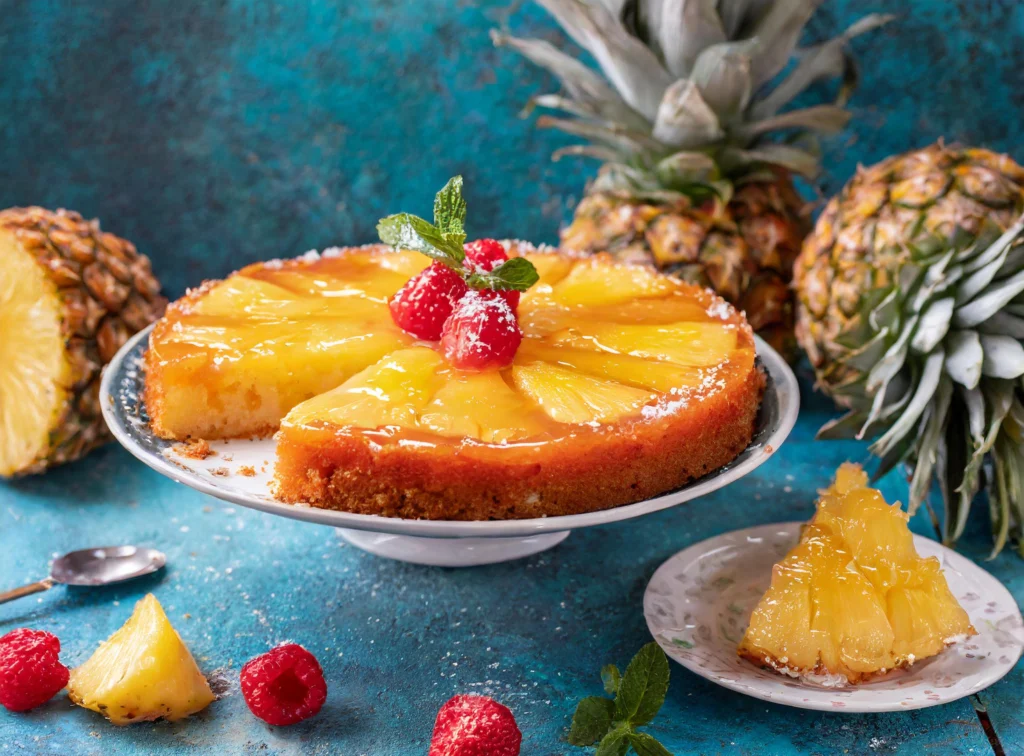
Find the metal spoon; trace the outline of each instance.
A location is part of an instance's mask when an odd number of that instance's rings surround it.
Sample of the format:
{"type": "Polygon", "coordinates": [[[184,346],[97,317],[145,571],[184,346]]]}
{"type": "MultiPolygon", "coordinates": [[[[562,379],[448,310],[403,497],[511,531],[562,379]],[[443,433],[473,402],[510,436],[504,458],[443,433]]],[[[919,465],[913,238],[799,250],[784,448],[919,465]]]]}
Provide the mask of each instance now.
{"type": "Polygon", "coordinates": [[[125,581],[153,573],[164,567],[166,563],[166,556],[162,552],[152,549],[127,545],[86,549],[70,552],[54,560],[49,577],[34,583],[5,592],[0,592],[0,604],[49,589],[56,583],[79,586],[101,586],[125,581]]]}

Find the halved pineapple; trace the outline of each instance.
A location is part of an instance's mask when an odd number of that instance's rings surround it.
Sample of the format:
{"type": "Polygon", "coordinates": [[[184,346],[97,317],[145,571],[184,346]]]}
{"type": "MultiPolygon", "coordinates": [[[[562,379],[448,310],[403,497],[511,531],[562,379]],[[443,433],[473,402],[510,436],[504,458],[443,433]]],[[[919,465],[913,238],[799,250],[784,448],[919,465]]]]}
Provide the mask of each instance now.
{"type": "Polygon", "coordinates": [[[161,315],[166,304],[146,257],[139,255],[130,242],[100,231],[97,221],[86,221],[77,213],[30,207],[0,211],[0,421],[0,477],[40,472],[53,465],[75,460],[110,438],[100,412],[98,393],[101,369],[131,335],[161,315]]]}
{"type": "Polygon", "coordinates": [[[123,725],[162,718],[174,721],[201,711],[216,698],[185,644],[172,626],[159,602],[152,594],[148,594],[137,604],[130,619],[94,652],[84,664],[71,671],[69,683],[69,696],[74,703],[102,714],[114,724],[123,725]]]}
{"type": "Polygon", "coordinates": [[[793,676],[829,676],[832,682],[856,683],[937,654],[947,646],[976,632],[949,589],[936,558],[919,558],[907,524],[909,517],[898,504],[888,505],[879,491],[867,487],[868,477],[858,465],[847,463],[839,468],[834,485],[822,492],[815,515],[802,532],[801,540],[773,570],[772,584],[756,608],[738,651],[741,656],[793,676]]]}

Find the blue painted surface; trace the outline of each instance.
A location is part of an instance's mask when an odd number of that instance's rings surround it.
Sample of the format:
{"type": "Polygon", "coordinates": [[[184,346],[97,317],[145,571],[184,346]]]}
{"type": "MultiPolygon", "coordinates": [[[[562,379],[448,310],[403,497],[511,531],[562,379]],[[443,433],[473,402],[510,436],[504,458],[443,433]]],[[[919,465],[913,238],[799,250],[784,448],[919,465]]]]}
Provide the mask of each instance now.
{"type": "MultiPolygon", "coordinates": [[[[491,49],[486,29],[508,22],[518,34],[560,39],[551,22],[531,4],[395,0],[374,3],[169,0],[3,0],[0,11],[0,206],[34,203],[75,208],[135,241],[150,256],[170,295],[249,262],[334,244],[372,241],[377,217],[400,208],[426,213],[431,195],[451,174],[462,173],[468,182],[471,233],[552,241],[594,166],[547,157],[567,140],[515,116],[531,95],[553,90],[553,81],[511,53],[491,49]]],[[[623,664],[647,638],[640,602],[648,578],[665,558],[692,543],[739,526],[808,517],[814,493],[841,459],[865,457],[860,445],[812,443],[813,431],[830,411],[820,399],[804,414],[790,442],[755,475],[704,500],[632,522],[577,533],[552,552],[517,563],[461,572],[415,567],[377,560],[340,543],[333,531],[224,506],[159,477],[115,447],[42,477],[0,486],[0,578],[11,585],[41,577],[50,555],[88,544],[130,541],[161,547],[171,558],[168,572],[147,582],[96,592],[59,589],[0,608],[0,632],[26,624],[59,633],[67,662],[78,663],[123,621],[146,589],[156,593],[204,668],[233,683],[226,696],[192,721],[117,729],[60,697],[29,716],[0,712],[0,752],[110,754],[159,752],[425,754],[435,710],[454,692],[488,692],[513,707],[524,733],[524,755],[582,753],[563,742],[575,699],[600,692],[599,669],[608,660],[623,664]],[[268,729],[249,715],[237,690],[237,672],[247,658],[286,638],[314,649],[329,676],[329,705],[318,718],[289,730],[268,729]]],[[[834,191],[856,166],[943,136],[1017,153],[1022,134],[1024,7],[1012,0],[895,0],[890,3],[832,0],[813,29],[818,36],[836,31],[869,9],[897,12],[901,21],[856,42],[864,78],[853,104],[860,118],[849,134],[826,145],[824,191],[834,191]]],[[[869,716],[808,713],[746,699],[674,667],[670,696],[653,730],[676,753],[991,753],[969,701],[916,712],[869,716]]],[[[1024,752],[1024,668],[981,696],[1007,753],[1024,752]]],[[[1020,559],[1008,554],[987,565],[1020,599],[1024,594],[1020,559]]],[[[984,514],[979,511],[963,547],[979,560],[987,554],[984,514]]],[[[888,479],[889,492],[903,497],[900,481],[888,479]]]]}
{"type": "MultiPolygon", "coordinates": [[[[425,754],[436,709],[457,691],[493,694],[513,709],[524,734],[523,754],[583,754],[564,743],[575,700],[600,692],[599,667],[611,660],[623,665],[649,637],[642,615],[642,595],[649,577],[666,558],[687,545],[742,525],[808,518],[815,493],[842,459],[865,457],[858,443],[814,443],[813,430],[828,414],[827,405],[808,396],[812,403],[788,442],[755,474],[702,500],[641,519],[577,532],[555,550],[519,562],[469,570],[448,570],[405,565],[375,558],[347,546],[329,528],[303,524],[224,505],[156,475],[115,446],[49,474],[0,487],[0,575],[11,584],[40,578],[50,555],[88,544],[132,541],[165,549],[170,561],[165,574],[130,585],[96,591],[60,589],[0,607],[0,633],[24,625],[52,630],[63,640],[65,661],[75,665],[124,621],[143,592],[154,591],[206,672],[231,682],[227,695],[191,721],[113,728],[96,714],[71,706],[64,694],[29,716],[0,712],[0,748],[71,754],[202,752],[215,747],[227,753],[330,753],[409,756],[425,754]],[[304,643],[320,657],[329,682],[328,705],[319,717],[287,730],[266,727],[249,714],[237,689],[237,673],[246,659],[285,639],[304,643]]],[[[989,745],[968,699],[922,711],[876,715],[848,715],[808,712],[757,701],[718,687],[674,665],[669,697],[652,730],[675,753],[791,754],[796,753],[990,753],[989,745]]],[[[996,685],[985,697],[1002,705],[1008,732],[1019,726],[1020,664],[1009,680],[996,685]]],[[[1019,558],[1005,555],[995,563],[1007,576],[1019,575],[1019,558]]],[[[976,532],[968,545],[982,549],[988,536],[976,532]]],[[[889,479],[886,492],[897,496],[900,481],[889,479]]],[[[929,525],[918,517],[915,528],[926,533],[929,525]]],[[[1020,596],[1021,580],[1008,580],[1020,596]]]]}

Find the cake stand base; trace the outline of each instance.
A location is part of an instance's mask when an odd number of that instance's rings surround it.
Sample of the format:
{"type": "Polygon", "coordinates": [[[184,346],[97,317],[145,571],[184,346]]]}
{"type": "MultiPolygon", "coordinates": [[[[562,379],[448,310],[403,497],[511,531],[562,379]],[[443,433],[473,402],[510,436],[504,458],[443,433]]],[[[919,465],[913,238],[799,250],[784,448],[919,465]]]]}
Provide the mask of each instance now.
{"type": "Polygon", "coordinates": [[[499,563],[522,558],[553,548],[568,537],[570,531],[547,533],[526,537],[502,538],[498,537],[480,538],[432,538],[384,534],[337,527],[339,536],[355,547],[380,557],[416,564],[446,567],[465,567],[499,563]]]}

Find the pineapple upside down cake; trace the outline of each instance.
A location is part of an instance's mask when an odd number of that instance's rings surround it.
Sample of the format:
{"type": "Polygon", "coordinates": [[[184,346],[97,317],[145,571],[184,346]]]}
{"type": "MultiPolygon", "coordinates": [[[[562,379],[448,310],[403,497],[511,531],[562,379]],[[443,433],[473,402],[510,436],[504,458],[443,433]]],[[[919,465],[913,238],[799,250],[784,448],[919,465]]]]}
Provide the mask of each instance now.
{"type": "Polygon", "coordinates": [[[352,512],[411,518],[479,520],[563,515],[604,509],[662,494],[733,460],[750,442],[765,380],[755,361],[753,334],[743,316],[711,292],[606,256],[576,257],[518,242],[464,241],[455,179],[437,196],[434,224],[405,214],[384,219],[379,229],[385,244],[343,249],[246,267],[222,281],[208,282],[173,304],[152,332],[146,358],[146,404],[155,433],[167,439],[218,439],[276,435],[275,496],[284,501],[352,512]],[[457,218],[445,217],[446,197],[457,218]]]}

